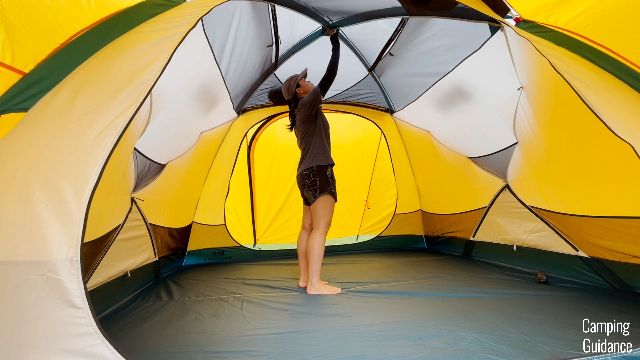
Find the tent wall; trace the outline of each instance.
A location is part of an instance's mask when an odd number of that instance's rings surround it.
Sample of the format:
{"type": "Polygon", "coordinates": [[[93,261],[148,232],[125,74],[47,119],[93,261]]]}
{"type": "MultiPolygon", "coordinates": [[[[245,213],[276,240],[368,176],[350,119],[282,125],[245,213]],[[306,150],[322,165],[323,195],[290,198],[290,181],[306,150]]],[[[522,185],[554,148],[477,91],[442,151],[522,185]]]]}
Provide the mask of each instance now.
{"type": "Polygon", "coordinates": [[[216,127],[233,119],[237,116],[233,109],[225,83],[212,52],[201,22],[192,29],[177,50],[150,94],[151,110],[149,125],[135,146],[141,153],[159,163],[164,164],[182,155],[193,146],[202,132],[216,127]]]}
{"type": "Polygon", "coordinates": [[[548,274],[551,283],[579,283],[606,288],[612,288],[609,283],[590,268],[583,257],[565,254],[553,251],[547,251],[529,247],[518,247],[514,250],[513,245],[482,241],[474,242],[471,247],[468,240],[457,238],[430,237],[426,239],[428,248],[435,251],[453,254],[526,271],[531,274],[531,280],[533,281],[537,272],[542,271],[548,274]]]}
{"type": "MultiPolygon", "coordinates": [[[[185,0],[147,0],[134,5],[105,19],[94,27],[84,32],[43,60],[9,89],[0,96],[0,114],[21,111],[27,111],[42,97],[87,59],[111,42],[132,29],[148,20],[181,4],[185,0]]],[[[9,13],[20,18],[31,16],[39,11],[25,13],[9,13]]],[[[65,12],[65,16],[72,15],[79,9],[87,10],[84,6],[80,6],[74,11],[65,12]]],[[[47,17],[38,21],[39,24],[46,24],[51,21],[52,17],[47,17]]],[[[8,20],[0,24],[13,24],[13,20],[8,20]]],[[[40,26],[32,26],[33,29],[40,26]]],[[[52,12],[47,12],[48,16],[52,12]]]]}
{"type": "Polygon", "coordinates": [[[533,2],[524,0],[508,0],[509,4],[524,18],[549,26],[599,49],[633,66],[636,70],[640,70],[640,49],[636,46],[640,41],[640,36],[636,30],[636,25],[634,21],[630,21],[624,14],[636,14],[640,9],[640,3],[630,0],[599,1],[589,2],[587,7],[579,0],[568,1],[556,0],[542,0],[533,2]],[[576,13],[576,7],[580,7],[580,12],[576,13]]]}
{"type": "MultiPolygon", "coordinates": [[[[425,131],[396,120],[383,112],[359,107],[336,105],[327,105],[327,111],[342,111],[357,114],[373,121],[383,132],[390,150],[398,197],[396,210],[393,218],[387,219],[382,233],[386,235],[397,234],[409,234],[450,235],[470,237],[483,215],[485,209],[504,184],[502,180],[481,169],[470,160],[439,144],[425,131]],[[427,149],[424,144],[431,144],[427,149]]],[[[248,146],[259,123],[275,110],[261,109],[247,113],[234,122],[212,165],[198,204],[195,222],[199,230],[191,234],[189,251],[232,245],[230,237],[237,242],[250,247],[254,246],[252,203],[258,208],[260,200],[253,199],[249,188],[248,146]],[[229,174],[230,178],[225,178],[223,174],[229,174]],[[223,236],[210,236],[217,233],[223,236]]],[[[280,160],[296,151],[287,148],[276,151],[257,152],[258,156],[272,156],[277,153],[280,160]]],[[[279,234],[292,232],[283,240],[279,240],[280,246],[294,246],[297,230],[292,228],[279,234]]],[[[293,203],[285,206],[293,217],[299,209],[293,203]]],[[[292,183],[282,187],[295,194],[295,187],[292,183]]],[[[256,189],[264,185],[253,178],[252,188],[256,189]]],[[[341,179],[351,179],[358,174],[345,174],[341,179]]],[[[261,202],[273,204],[274,199],[266,199],[261,202]]],[[[298,197],[294,195],[288,197],[292,202],[298,197]]],[[[295,169],[295,158],[289,167],[295,169]]],[[[340,179],[339,164],[335,169],[340,179]]],[[[266,216],[275,221],[279,216],[266,216]]],[[[269,179],[274,176],[262,176],[261,179],[269,179]]],[[[357,235],[352,230],[345,235],[357,235]]],[[[348,118],[338,125],[347,124],[348,118]]],[[[281,217],[289,216],[280,211],[281,217]]],[[[263,245],[268,245],[272,241],[266,241],[263,245]]],[[[291,135],[282,133],[280,137],[291,135]]],[[[263,163],[273,164],[272,160],[263,163]]]]}
{"type": "Polygon", "coordinates": [[[25,114],[24,112],[19,112],[17,113],[13,113],[0,115],[0,140],[7,134],[21,121],[25,114]]]}
{"type": "Polygon", "coordinates": [[[150,110],[148,97],[137,112],[131,126],[129,126],[116,146],[103,172],[93,196],[88,215],[84,240],[86,242],[99,237],[123,222],[131,205],[131,193],[133,189],[135,180],[133,161],[133,151],[135,143],[144,130],[149,120],[150,110]]]}
{"type": "MultiPolygon", "coordinates": [[[[229,184],[233,167],[246,166],[246,154],[239,153],[243,150],[242,143],[245,136],[255,124],[278,112],[282,112],[284,108],[266,108],[248,112],[234,121],[212,165],[200,198],[194,222],[200,226],[219,226],[227,224],[225,214],[225,201],[229,192],[229,184]]],[[[340,111],[361,116],[373,122],[382,132],[386,138],[391,157],[397,190],[397,204],[395,213],[400,214],[408,213],[419,209],[419,199],[407,155],[393,118],[383,112],[359,107],[339,105],[325,105],[326,110],[340,111]]],[[[189,250],[196,250],[201,248],[216,247],[216,238],[202,239],[199,234],[205,234],[209,231],[192,232],[189,250]]],[[[245,201],[238,200],[239,204],[249,205],[251,201],[248,193],[242,192],[245,201]]],[[[253,230],[243,225],[244,234],[253,230]]],[[[229,239],[225,237],[222,242],[229,245],[229,239]]],[[[245,238],[252,238],[253,234],[248,234],[245,238]]],[[[241,174],[245,172],[241,170],[237,171],[241,174]]],[[[229,207],[235,211],[236,207],[229,207]]],[[[249,213],[248,218],[252,219],[249,213]]]]}
{"type": "MultiPolygon", "coordinates": [[[[5,310],[2,323],[18,325],[0,328],[4,357],[21,358],[27,353],[33,358],[79,358],[106,359],[121,358],[104,337],[96,324],[88,303],[80,269],[80,246],[82,242],[85,216],[96,183],[113,149],[174,50],[187,32],[217,1],[194,1],[186,3],[147,22],[112,43],[79,67],[34,107],[17,127],[3,139],[0,145],[0,181],[3,185],[0,209],[0,227],[4,241],[0,242],[0,283],[9,290],[3,298],[5,310]],[[56,121],[51,121],[51,114],[56,114],[56,121]]],[[[130,126],[138,126],[135,120],[130,126]]]]}
{"type": "Polygon", "coordinates": [[[511,245],[515,248],[524,247],[540,249],[573,255],[587,256],[570,245],[551,228],[542,221],[529,209],[516,198],[509,188],[505,187],[494,200],[487,212],[479,227],[473,235],[474,240],[511,245]]]}
{"type": "MultiPolygon", "coordinates": [[[[224,204],[228,190],[229,182],[237,154],[240,148],[240,145],[246,133],[253,125],[269,116],[278,112],[282,112],[284,108],[266,108],[249,112],[237,118],[231,125],[208,170],[205,183],[199,196],[200,200],[198,203],[193,221],[199,224],[213,226],[225,225],[224,204]]],[[[216,247],[215,243],[216,239],[210,238],[208,247],[216,247]]],[[[208,241],[201,238],[202,242],[208,241]]],[[[192,235],[191,241],[195,240],[192,235]]]]}
{"type": "MultiPolygon", "coordinates": [[[[640,127],[637,122],[636,109],[640,108],[640,88],[631,86],[599,66],[579,55],[563,47],[561,42],[554,43],[524,31],[519,28],[506,31],[510,38],[514,37],[514,32],[530,41],[537,51],[552,64],[554,68],[570,85],[575,92],[585,103],[590,109],[597,116],[619,137],[633,146],[635,152],[640,154],[640,127]]],[[[636,72],[628,77],[630,83],[633,79],[640,86],[640,72],[636,72]]]]}
{"type": "Polygon", "coordinates": [[[193,220],[201,193],[212,163],[221,146],[226,135],[233,123],[229,122],[202,133],[195,145],[180,157],[168,163],[158,178],[133,195],[141,201],[141,205],[150,223],[161,226],[172,228],[178,228],[190,225],[193,220]]]}
{"type": "Polygon", "coordinates": [[[482,208],[488,205],[492,198],[504,184],[502,180],[483,170],[466,157],[444,146],[435,139],[429,132],[398,120],[397,124],[408,155],[415,180],[418,185],[418,190],[422,210],[436,214],[452,214],[482,208]]]}
{"type": "MultiPolygon", "coordinates": [[[[302,206],[295,178],[299,155],[294,135],[287,130],[288,116],[282,115],[251,129],[244,139],[237,157],[225,206],[225,219],[231,233],[238,242],[249,247],[256,246],[261,249],[273,247],[294,247],[302,217],[302,206]]],[[[375,237],[385,229],[395,210],[397,190],[387,143],[381,131],[374,123],[356,115],[332,112],[327,114],[331,129],[332,155],[336,163],[334,170],[337,179],[338,199],[334,212],[334,220],[327,237],[329,244],[362,241],[375,237]]]]}
{"type": "Polygon", "coordinates": [[[28,2],[3,2],[0,6],[0,22],[2,26],[3,41],[0,47],[0,95],[22,76],[30,71],[41,61],[55,52],[80,34],[118,12],[142,0],[118,0],[116,1],[94,1],[89,4],[76,1],[69,1],[63,2],[54,7],[43,7],[40,3],[28,2]],[[6,74],[13,74],[18,76],[10,77],[6,74]]]}
{"type": "Polygon", "coordinates": [[[640,163],[633,147],[608,127],[605,120],[597,115],[570,85],[528,41],[509,30],[507,36],[519,79],[523,86],[523,95],[519,103],[516,117],[515,128],[518,145],[513,155],[508,174],[509,184],[522,200],[548,219],[565,237],[588,255],[611,260],[640,263],[640,250],[634,237],[639,222],[640,206],[640,192],[635,180],[640,174],[640,163]],[[551,216],[550,212],[559,214],[551,216]]]}
{"type": "Polygon", "coordinates": [[[92,289],[134,269],[149,263],[156,259],[155,245],[150,232],[147,222],[136,203],[132,201],[130,210],[125,221],[115,237],[103,254],[96,266],[87,276],[90,276],[87,282],[87,288],[92,289]]]}

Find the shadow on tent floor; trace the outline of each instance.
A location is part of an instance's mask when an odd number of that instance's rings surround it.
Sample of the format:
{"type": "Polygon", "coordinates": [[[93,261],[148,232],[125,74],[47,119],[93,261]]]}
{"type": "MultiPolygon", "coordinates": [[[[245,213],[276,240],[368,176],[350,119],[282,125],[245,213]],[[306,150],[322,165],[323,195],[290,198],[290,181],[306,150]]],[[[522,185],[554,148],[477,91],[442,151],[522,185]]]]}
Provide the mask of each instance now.
{"type": "Polygon", "coordinates": [[[631,342],[636,349],[640,344],[640,307],[638,297],[591,287],[572,285],[537,285],[531,275],[453,256],[419,251],[393,251],[326,255],[323,270],[324,278],[343,288],[343,293],[336,296],[309,296],[297,288],[297,259],[287,259],[196,267],[185,270],[146,289],[127,307],[102,319],[101,323],[117,349],[128,359],[433,359],[567,359],[587,356],[582,351],[583,339],[631,342]],[[584,318],[594,321],[631,322],[629,336],[582,333],[584,318]]]}

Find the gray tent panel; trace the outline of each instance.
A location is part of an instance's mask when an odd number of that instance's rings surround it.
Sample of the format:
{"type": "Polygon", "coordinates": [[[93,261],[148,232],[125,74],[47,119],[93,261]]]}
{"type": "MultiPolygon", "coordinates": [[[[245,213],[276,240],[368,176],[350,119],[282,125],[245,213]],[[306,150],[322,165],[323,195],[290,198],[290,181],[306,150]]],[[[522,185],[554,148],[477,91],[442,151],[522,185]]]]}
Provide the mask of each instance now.
{"type": "Polygon", "coordinates": [[[134,193],[138,191],[145,186],[153,181],[162,171],[166,165],[164,164],[158,163],[152,160],[146,156],[137,149],[134,149],[133,158],[134,156],[135,183],[133,191],[134,193]]]}
{"type": "Polygon", "coordinates": [[[272,66],[273,52],[273,33],[271,25],[271,17],[268,3],[242,1],[226,2],[217,7],[203,19],[205,31],[230,93],[232,102],[237,111],[241,99],[251,90],[256,79],[272,66]]]}
{"type": "Polygon", "coordinates": [[[326,100],[328,101],[337,102],[352,102],[366,104],[385,108],[389,107],[380,88],[372,76],[369,74],[359,82],[350,88],[326,100]]]}
{"type": "Polygon", "coordinates": [[[489,26],[485,23],[457,20],[433,18],[411,18],[390,50],[378,65],[375,71],[393,102],[394,110],[398,111],[416,99],[426,90],[471,54],[483,45],[490,36],[489,26]]]}
{"type": "Polygon", "coordinates": [[[507,173],[510,161],[517,144],[517,143],[495,153],[479,157],[475,157],[469,158],[472,160],[478,165],[484,169],[506,180],[507,178],[507,173]]]}
{"type": "Polygon", "coordinates": [[[273,88],[281,86],[282,82],[279,80],[275,74],[272,74],[254,93],[244,106],[245,108],[255,106],[262,105],[266,104],[270,102],[267,95],[269,91],[273,88]]]}

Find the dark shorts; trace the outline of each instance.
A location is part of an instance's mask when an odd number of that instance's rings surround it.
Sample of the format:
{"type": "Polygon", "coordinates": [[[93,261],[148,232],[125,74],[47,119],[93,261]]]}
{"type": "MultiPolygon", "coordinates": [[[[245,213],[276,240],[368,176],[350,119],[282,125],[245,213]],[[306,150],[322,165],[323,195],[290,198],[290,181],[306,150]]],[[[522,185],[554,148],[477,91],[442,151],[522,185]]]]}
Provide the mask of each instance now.
{"type": "Polygon", "coordinates": [[[310,206],[321,196],[325,194],[330,194],[337,203],[337,197],[336,182],[333,171],[333,165],[317,165],[302,170],[296,177],[298,187],[302,197],[304,205],[310,206]]]}

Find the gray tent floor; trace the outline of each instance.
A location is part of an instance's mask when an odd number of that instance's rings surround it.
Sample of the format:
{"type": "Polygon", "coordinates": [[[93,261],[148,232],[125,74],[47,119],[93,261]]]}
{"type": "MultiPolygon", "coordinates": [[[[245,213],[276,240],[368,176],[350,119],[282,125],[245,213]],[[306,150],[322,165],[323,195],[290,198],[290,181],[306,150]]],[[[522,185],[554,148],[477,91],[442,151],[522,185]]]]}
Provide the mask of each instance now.
{"type": "MultiPolygon", "coordinates": [[[[101,324],[115,347],[128,359],[444,359],[568,359],[588,356],[582,350],[583,339],[632,342],[634,348],[640,347],[640,303],[637,296],[586,286],[571,284],[536,285],[533,275],[455,256],[419,251],[390,251],[325,255],[322,277],[343,288],[343,293],[335,296],[310,296],[297,287],[297,261],[293,258],[244,263],[209,265],[186,269],[147,288],[126,307],[102,319],[101,324]],[[631,322],[629,336],[583,333],[584,318],[594,321],[631,322]]],[[[623,358],[634,358],[640,354],[635,352],[623,358]]]]}

